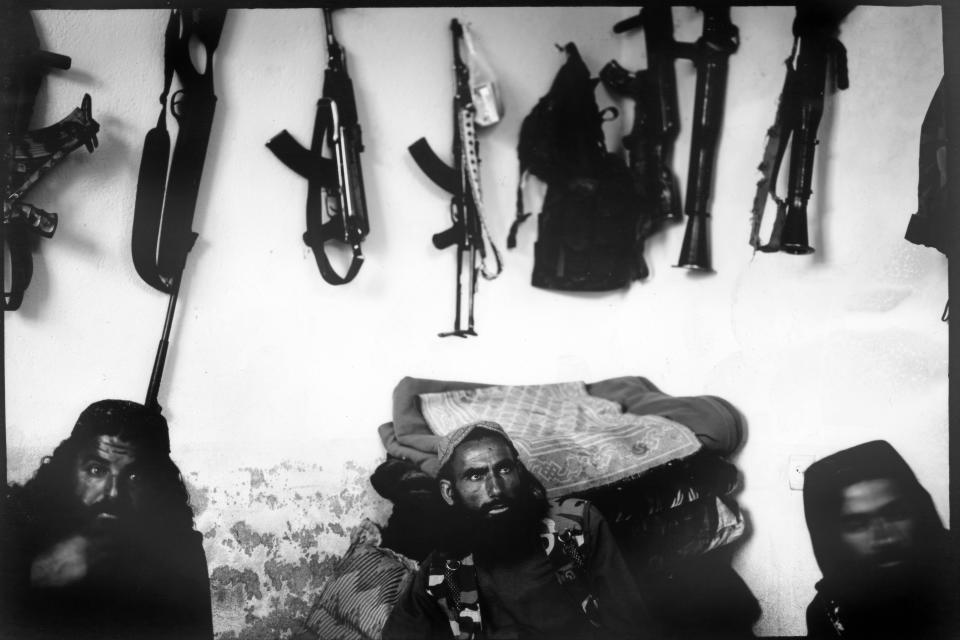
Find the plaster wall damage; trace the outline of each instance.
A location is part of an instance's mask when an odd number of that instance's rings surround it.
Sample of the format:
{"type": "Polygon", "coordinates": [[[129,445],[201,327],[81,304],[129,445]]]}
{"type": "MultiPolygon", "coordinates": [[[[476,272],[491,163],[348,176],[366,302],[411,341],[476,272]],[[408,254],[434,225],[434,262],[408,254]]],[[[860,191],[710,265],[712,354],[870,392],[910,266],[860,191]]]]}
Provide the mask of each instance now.
{"type": "Polygon", "coordinates": [[[351,530],[364,519],[390,513],[388,504],[377,496],[368,483],[372,468],[350,461],[334,471],[322,465],[286,461],[267,468],[240,468],[220,475],[218,485],[201,484],[200,474],[193,472],[188,477],[198,530],[202,532],[211,580],[211,593],[216,637],[220,640],[254,640],[283,637],[298,628],[307,615],[313,602],[348,543],[351,530]]]}

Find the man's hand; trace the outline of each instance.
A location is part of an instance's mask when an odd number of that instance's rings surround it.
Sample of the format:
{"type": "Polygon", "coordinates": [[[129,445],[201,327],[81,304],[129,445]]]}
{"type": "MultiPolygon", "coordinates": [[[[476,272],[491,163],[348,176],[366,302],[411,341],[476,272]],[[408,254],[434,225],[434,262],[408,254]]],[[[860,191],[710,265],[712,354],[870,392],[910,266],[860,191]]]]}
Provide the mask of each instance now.
{"type": "Polygon", "coordinates": [[[35,558],[31,565],[30,580],[32,587],[63,587],[83,579],[87,575],[89,567],[88,560],[89,539],[81,535],[76,535],[56,544],[48,550],[35,558]]]}
{"type": "Polygon", "coordinates": [[[98,571],[102,572],[106,566],[116,559],[117,549],[117,532],[112,520],[99,518],[82,532],[60,541],[38,555],[31,564],[30,580],[33,587],[63,587],[77,582],[98,571]]]}

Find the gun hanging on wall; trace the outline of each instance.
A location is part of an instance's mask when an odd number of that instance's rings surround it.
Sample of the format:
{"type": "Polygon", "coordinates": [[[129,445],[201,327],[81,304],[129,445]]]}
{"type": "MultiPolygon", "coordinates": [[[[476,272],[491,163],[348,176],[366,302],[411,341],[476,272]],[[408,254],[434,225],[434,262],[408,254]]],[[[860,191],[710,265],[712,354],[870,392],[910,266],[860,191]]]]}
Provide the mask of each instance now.
{"type": "Polygon", "coordinates": [[[768,131],[766,148],[759,168],[762,173],[753,204],[750,243],[758,251],[808,254],[815,250],[809,245],[807,226],[807,205],[812,192],[813,168],[818,126],[823,112],[825,86],[828,65],[832,60],[836,73],[836,87],[846,89],[849,85],[844,47],[837,37],[840,22],[854,8],[847,4],[823,3],[798,5],[793,27],[794,43],[790,56],[785,61],[787,72],[774,123],[768,131]],[[768,242],[764,245],[760,238],[760,228],[768,197],[776,203],[777,211],[768,242]],[[791,149],[786,199],[776,195],[777,180],[788,143],[791,149]]]}
{"type": "Polygon", "coordinates": [[[713,167],[722,122],[727,79],[728,58],[739,47],[739,30],[730,20],[730,7],[708,7],[703,8],[703,34],[690,51],[690,56],[697,68],[694,111],[685,206],[687,224],[677,266],[712,272],[709,238],[709,207],[712,191],[713,167]]]}
{"type": "Polygon", "coordinates": [[[92,103],[89,95],[84,95],[81,105],[57,123],[43,128],[28,130],[36,96],[43,77],[49,68],[70,69],[70,57],[39,50],[39,41],[29,12],[5,7],[0,24],[6,49],[0,57],[0,93],[5,123],[2,152],[3,161],[9,172],[3,184],[3,222],[6,246],[10,259],[10,291],[4,291],[3,307],[6,311],[19,309],[32,277],[33,269],[31,253],[32,235],[48,238],[52,237],[58,224],[58,216],[25,201],[26,194],[46,174],[76,149],[84,146],[91,154],[98,143],[99,124],[92,117],[92,103]]]}
{"type": "Polygon", "coordinates": [[[318,103],[310,149],[306,149],[285,129],[268,142],[267,146],[287,167],[308,180],[307,209],[307,229],[303,237],[305,243],[313,250],[319,271],[324,280],[333,285],[347,284],[356,277],[365,259],[360,244],[369,232],[360,156],[363,146],[353,86],[347,71],[344,52],[334,36],[331,9],[323,8],[327,42],[328,64],[325,72],[322,96],[318,103]],[[326,253],[325,244],[331,241],[340,242],[350,247],[353,256],[345,274],[341,276],[334,270],[326,253]],[[322,157],[324,146],[332,152],[333,159],[322,157]]]}
{"type": "Polygon", "coordinates": [[[463,337],[477,335],[474,329],[474,304],[478,274],[489,280],[496,278],[502,271],[501,257],[486,228],[482,211],[483,206],[480,185],[480,163],[475,126],[476,110],[472,101],[469,71],[461,56],[461,46],[464,36],[463,26],[454,18],[451,24],[456,85],[453,106],[454,123],[453,148],[453,167],[449,166],[436,155],[425,138],[420,138],[408,148],[415,162],[431,181],[451,194],[450,212],[452,223],[450,228],[433,235],[432,241],[435,247],[442,250],[453,245],[457,246],[456,305],[453,330],[438,335],[463,337]],[[467,297],[466,304],[467,326],[462,326],[464,299],[464,280],[466,280],[467,297]],[[488,246],[495,263],[493,270],[487,267],[488,246]]]}
{"type": "MultiPolygon", "coordinates": [[[[29,131],[30,122],[41,81],[50,68],[69,69],[71,62],[69,57],[41,50],[38,36],[30,12],[17,3],[2,1],[0,5],[0,187],[3,205],[0,229],[0,253],[8,250],[10,263],[10,291],[4,290],[0,310],[0,481],[4,487],[7,479],[7,450],[6,445],[4,311],[19,309],[32,276],[31,234],[51,238],[59,221],[56,215],[24,201],[24,197],[32,187],[70,153],[83,145],[92,153],[97,144],[98,123],[93,120],[90,95],[85,95],[80,106],[55,125],[29,131]]],[[[6,257],[0,255],[0,283],[5,283],[6,257]]]]}
{"type": "Polygon", "coordinates": [[[644,202],[655,203],[651,231],[667,220],[681,220],[682,213],[676,179],[671,168],[673,147],[679,130],[677,85],[674,61],[677,57],[692,57],[691,43],[679,43],[674,39],[671,7],[645,7],[638,15],[619,22],[613,28],[614,33],[622,33],[638,28],[644,29],[647,57],[647,68],[631,74],[614,59],[600,70],[600,80],[613,94],[634,99],[634,116],[631,132],[622,139],[628,162],[637,191],[644,202]]]}
{"type": "Polygon", "coordinates": [[[217,99],[214,93],[213,55],[219,41],[227,10],[199,9],[176,9],[171,12],[165,36],[165,63],[164,86],[160,98],[162,106],[156,127],[147,133],[139,172],[132,240],[133,262],[138,273],[147,284],[169,296],[167,312],[144,404],[159,412],[157,397],[167,353],[175,310],[187,257],[197,238],[192,226],[206,152],[217,99]],[[179,127],[171,158],[170,139],[166,124],[167,103],[173,75],[178,78],[182,87],[169,98],[170,110],[179,127]],[[189,47],[193,38],[205,48],[205,68],[200,72],[192,62],[189,47]]]}

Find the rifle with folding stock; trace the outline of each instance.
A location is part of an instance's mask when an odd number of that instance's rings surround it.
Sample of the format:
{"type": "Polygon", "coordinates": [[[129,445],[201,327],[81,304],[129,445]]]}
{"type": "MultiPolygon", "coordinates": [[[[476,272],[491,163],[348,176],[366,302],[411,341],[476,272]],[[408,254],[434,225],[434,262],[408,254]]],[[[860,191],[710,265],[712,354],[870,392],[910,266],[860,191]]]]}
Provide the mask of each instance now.
{"type": "Polygon", "coordinates": [[[169,339],[186,259],[197,238],[192,225],[217,98],[214,93],[213,55],[219,41],[227,10],[201,9],[176,9],[171,12],[165,36],[165,83],[160,99],[162,106],[157,125],[146,134],[138,181],[132,239],[133,262],[138,273],[147,284],[169,296],[164,325],[154,362],[145,402],[146,407],[161,411],[157,398],[169,344],[169,339]],[[180,127],[171,157],[169,135],[166,124],[167,99],[174,73],[182,86],[170,99],[170,111],[180,127]],[[190,42],[195,38],[206,50],[204,71],[198,70],[190,57],[190,42]]]}
{"type": "Polygon", "coordinates": [[[489,280],[496,278],[503,269],[498,248],[492,243],[483,218],[480,184],[480,164],[475,126],[476,110],[472,101],[469,71],[462,58],[460,48],[463,37],[463,26],[454,18],[451,23],[456,85],[453,103],[454,131],[452,149],[453,163],[452,167],[441,160],[423,137],[409,146],[409,151],[415,162],[431,181],[451,194],[450,212],[452,224],[450,228],[433,235],[432,240],[435,247],[442,250],[453,245],[457,246],[456,301],[454,324],[452,331],[440,333],[440,337],[451,336],[465,337],[477,335],[474,329],[474,304],[478,274],[489,280]],[[467,299],[466,306],[467,328],[462,327],[464,279],[466,279],[467,299]],[[489,269],[486,264],[488,245],[495,261],[495,269],[489,269]]]}
{"type": "Polygon", "coordinates": [[[318,102],[310,150],[305,148],[285,129],[268,142],[267,146],[287,167],[308,180],[306,227],[303,241],[312,248],[321,276],[332,285],[347,284],[356,277],[364,261],[361,243],[370,231],[364,191],[360,154],[363,150],[362,135],[352,81],[348,74],[343,50],[334,35],[331,10],[323,8],[326,34],[328,59],[321,98],[318,102]],[[325,244],[331,241],[340,242],[350,247],[352,254],[350,265],[343,277],[334,270],[326,253],[325,244]],[[323,156],[325,146],[335,156],[331,159],[323,156]]]}

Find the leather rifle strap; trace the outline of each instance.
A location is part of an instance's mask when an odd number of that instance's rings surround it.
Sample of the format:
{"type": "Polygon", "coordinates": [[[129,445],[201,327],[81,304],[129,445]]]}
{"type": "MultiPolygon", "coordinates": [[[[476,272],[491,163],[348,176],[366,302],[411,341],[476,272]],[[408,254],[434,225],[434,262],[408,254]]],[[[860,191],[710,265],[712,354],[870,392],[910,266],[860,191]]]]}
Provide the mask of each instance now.
{"type": "Polygon", "coordinates": [[[172,52],[179,34],[179,19],[176,11],[171,11],[165,34],[164,59],[164,86],[159,98],[161,109],[156,126],[146,134],[139,171],[132,234],[132,254],[135,267],[141,278],[150,286],[164,293],[170,293],[170,279],[160,272],[157,263],[157,245],[167,181],[170,152],[170,138],[166,123],[167,101],[172,81],[173,71],[172,52]]]}

